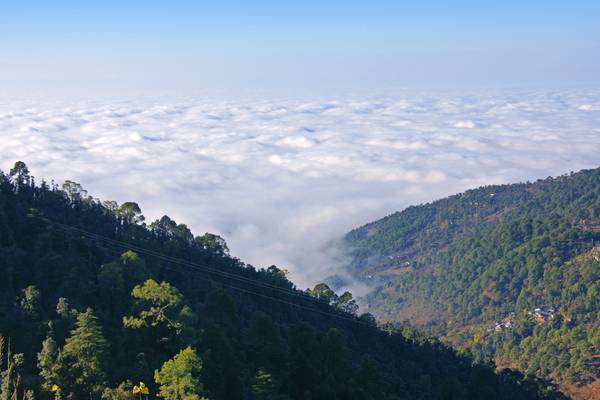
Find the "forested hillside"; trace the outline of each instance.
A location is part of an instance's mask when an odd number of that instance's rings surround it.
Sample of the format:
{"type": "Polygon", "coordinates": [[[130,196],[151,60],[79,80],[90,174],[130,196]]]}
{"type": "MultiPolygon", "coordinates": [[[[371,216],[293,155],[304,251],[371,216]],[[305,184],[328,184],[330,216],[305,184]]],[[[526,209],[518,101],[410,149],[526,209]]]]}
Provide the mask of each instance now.
{"type": "Polygon", "coordinates": [[[355,275],[372,284],[375,289],[365,300],[369,311],[384,320],[400,323],[404,321],[428,330],[457,346],[468,349],[479,360],[494,360],[497,365],[516,367],[527,373],[552,378],[574,393],[579,393],[582,386],[589,388],[587,396],[599,389],[600,360],[600,168],[527,183],[483,187],[427,204],[412,207],[352,231],[344,239],[353,257],[351,269],[355,275]]]}
{"type": "Polygon", "coordinates": [[[8,174],[0,174],[0,400],[66,399],[145,400],[161,397],[166,400],[237,399],[556,399],[562,396],[546,383],[509,369],[497,375],[491,366],[474,364],[470,358],[410,330],[378,329],[371,315],[356,316],[356,306],[350,294],[334,295],[324,284],[306,292],[298,290],[275,265],[261,270],[230,256],[225,240],[215,235],[194,236],[189,229],[166,216],[147,224],[137,203],[130,202],[122,204],[94,199],[76,182],[66,181],[61,187],[41,181],[37,186],[24,163],[18,162],[8,174]]]}

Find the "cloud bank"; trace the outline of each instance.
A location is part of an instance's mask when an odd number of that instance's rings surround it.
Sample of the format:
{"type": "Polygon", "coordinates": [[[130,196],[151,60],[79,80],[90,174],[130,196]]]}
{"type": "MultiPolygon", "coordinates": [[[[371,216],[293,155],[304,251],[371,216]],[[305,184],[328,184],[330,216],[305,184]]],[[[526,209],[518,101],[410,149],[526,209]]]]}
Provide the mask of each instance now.
{"type": "Polygon", "coordinates": [[[480,185],[530,180],[600,165],[600,92],[582,92],[408,96],[324,100],[218,101],[188,99],[57,102],[42,100],[0,101],[0,168],[7,170],[15,160],[24,160],[37,178],[78,181],[97,198],[139,202],[148,220],[165,214],[188,224],[197,235],[208,231],[224,235],[234,255],[258,267],[274,264],[290,269],[293,279],[302,289],[324,278],[338,267],[327,243],[354,227],[413,204],[429,201],[480,185]]]}

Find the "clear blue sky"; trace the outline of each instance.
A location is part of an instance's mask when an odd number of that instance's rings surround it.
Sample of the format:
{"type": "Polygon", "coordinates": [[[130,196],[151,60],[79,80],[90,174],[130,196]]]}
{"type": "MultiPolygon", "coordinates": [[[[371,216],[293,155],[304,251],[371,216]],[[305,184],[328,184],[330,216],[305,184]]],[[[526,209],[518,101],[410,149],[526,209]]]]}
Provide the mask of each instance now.
{"type": "Polygon", "coordinates": [[[377,90],[406,87],[432,89],[436,87],[600,85],[600,1],[526,1],[366,1],[181,1],[58,1],[5,1],[0,7],[0,83],[8,90],[42,87],[54,90],[74,88],[88,90],[173,90],[202,89],[254,90],[263,89],[323,91],[332,90],[377,90]]]}

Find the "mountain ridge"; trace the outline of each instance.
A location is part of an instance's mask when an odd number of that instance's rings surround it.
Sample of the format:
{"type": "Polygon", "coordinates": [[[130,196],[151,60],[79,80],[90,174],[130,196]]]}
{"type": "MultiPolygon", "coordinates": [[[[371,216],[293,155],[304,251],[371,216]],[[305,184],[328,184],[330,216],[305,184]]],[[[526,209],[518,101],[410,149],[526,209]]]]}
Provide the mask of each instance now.
{"type": "Polygon", "coordinates": [[[494,369],[410,329],[379,329],[371,315],[358,315],[350,293],[335,297],[321,285],[307,293],[296,289],[279,267],[255,268],[230,255],[225,240],[213,234],[194,236],[187,226],[164,216],[148,224],[136,202],[116,203],[92,198],[77,182],[67,181],[61,186],[35,182],[24,163],[18,162],[8,174],[0,173],[0,351],[7,357],[0,357],[0,395],[13,400],[60,397],[71,399],[126,400],[143,386],[150,394],[163,393],[166,400],[180,400],[182,390],[189,399],[362,399],[564,399],[548,382],[508,369],[494,373],[494,369]],[[179,382],[195,382],[182,387],[179,382]]]}
{"type": "Polygon", "coordinates": [[[529,372],[552,378],[565,385],[594,383],[599,377],[597,360],[600,343],[600,330],[598,323],[600,289],[598,285],[599,260],[595,257],[600,239],[600,168],[525,183],[485,186],[397,212],[349,232],[343,240],[352,258],[348,268],[357,278],[376,287],[363,301],[378,318],[399,324],[405,320],[429,331],[458,347],[468,349],[480,360],[491,359],[501,366],[516,365],[529,372]],[[552,308],[558,310],[552,313],[552,329],[549,324],[530,322],[552,308]],[[511,319],[508,329],[495,330],[506,318],[511,319]],[[556,335],[570,338],[562,344],[556,335]],[[570,347],[584,346],[573,353],[570,347]],[[569,356],[556,355],[556,351],[569,356]],[[538,351],[535,346],[545,347],[538,351]]]}

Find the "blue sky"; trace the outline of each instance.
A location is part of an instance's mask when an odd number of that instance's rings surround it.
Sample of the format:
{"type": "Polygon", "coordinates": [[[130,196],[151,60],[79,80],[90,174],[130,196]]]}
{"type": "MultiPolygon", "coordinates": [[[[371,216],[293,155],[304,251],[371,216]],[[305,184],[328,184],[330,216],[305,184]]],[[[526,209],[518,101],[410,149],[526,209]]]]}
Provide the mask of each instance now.
{"type": "Polygon", "coordinates": [[[46,88],[50,90],[122,91],[217,90],[247,91],[264,90],[321,92],[334,91],[379,91],[405,87],[431,89],[442,87],[557,86],[596,85],[600,83],[600,2],[596,1],[393,1],[213,1],[89,1],[6,1],[0,7],[0,80],[7,90],[46,88]]]}

